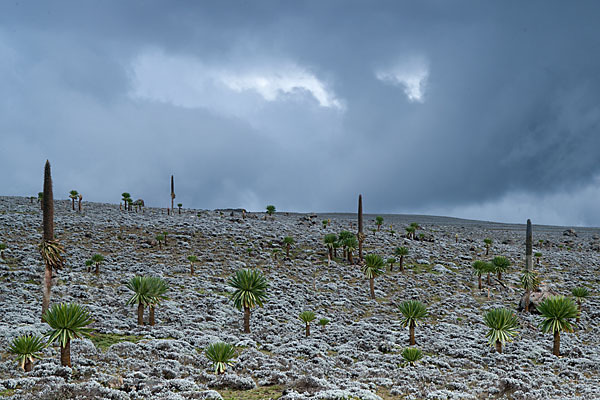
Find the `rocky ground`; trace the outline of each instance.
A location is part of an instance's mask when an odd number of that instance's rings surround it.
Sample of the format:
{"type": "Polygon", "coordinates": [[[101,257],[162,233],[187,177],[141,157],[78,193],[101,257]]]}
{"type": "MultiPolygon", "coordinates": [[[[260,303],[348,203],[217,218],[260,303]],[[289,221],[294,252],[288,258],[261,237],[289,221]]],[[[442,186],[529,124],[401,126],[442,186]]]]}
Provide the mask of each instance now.
{"type": "Polygon", "coordinates": [[[73,368],[60,367],[58,347],[50,346],[29,374],[20,370],[7,348],[14,337],[27,333],[43,334],[49,327],[40,322],[42,263],[36,247],[41,239],[41,212],[37,203],[25,198],[0,196],[0,241],[8,246],[0,266],[0,397],[14,399],[411,399],[600,399],[600,303],[595,292],[600,279],[600,257],[597,229],[576,229],[577,236],[562,234],[566,228],[534,226],[534,250],[544,253],[537,268],[550,290],[567,296],[574,286],[587,286],[593,295],[586,300],[579,330],[562,336],[560,359],[552,355],[552,336],[536,330],[540,316],[519,313],[520,335],[498,355],[487,343],[483,314],[489,309],[502,306],[516,310],[523,291],[516,285],[524,262],[525,225],[509,225],[422,216],[386,216],[382,231],[373,233],[375,216],[366,216],[366,252],[391,257],[396,246],[409,247],[405,273],[389,272],[375,280],[376,300],[368,299],[369,287],[359,268],[339,259],[328,266],[323,235],[347,229],[355,232],[356,217],[348,214],[310,215],[276,213],[272,219],[263,220],[264,214],[252,214],[243,220],[240,213],[188,210],[169,216],[154,208],[141,213],[120,211],[116,205],[85,203],[83,213],[71,211],[69,201],[56,201],[56,234],[66,250],[67,267],[58,273],[51,302],[76,302],[86,306],[94,317],[95,339],[75,340],[72,345],[73,368]],[[271,283],[265,307],[252,310],[251,334],[242,334],[242,313],[232,306],[227,280],[237,269],[247,267],[261,269],[271,283]],[[169,300],[157,309],[157,326],[137,326],[135,307],[125,305],[131,294],[124,284],[135,275],[162,276],[170,285],[169,300]],[[401,326],[396,304],[411,298],[426,303],[431,314],[416,330],[417,345],[426,355],[416,366],[404,366],[400,352],[408,343],[408,331],[401,326]],[[493,238],[490,256],[505,255],[513,264],[504,278],[505,287],[493,281],[489,299],[486,288],[480,293],[470,267],[473,260],[486,258],[483,238],[493,238]],[[224,377],[216,377],[202,350],[215,340],[236,344],[237,360],[224,377]],[[308,339],[298,313],[306,309],[331,320],[324,331],[315,325],[308,339]],[[410,222],[418,222],[426,240],[408,240],[399,235],[410,222]],[[86,272],[85,261],[98,252],[106,258],[99,275],[86,272]],[[281,242],[285,235],[297,240],[288,259],[281,242]],[[196,276],[190,276],[187,255],[197,255],[196,276]],[[153,238],[166,230],[168,244],[160,249],[153,238]],[[332,223],[324,230],[320,221],[329,217],[332,223]]]}

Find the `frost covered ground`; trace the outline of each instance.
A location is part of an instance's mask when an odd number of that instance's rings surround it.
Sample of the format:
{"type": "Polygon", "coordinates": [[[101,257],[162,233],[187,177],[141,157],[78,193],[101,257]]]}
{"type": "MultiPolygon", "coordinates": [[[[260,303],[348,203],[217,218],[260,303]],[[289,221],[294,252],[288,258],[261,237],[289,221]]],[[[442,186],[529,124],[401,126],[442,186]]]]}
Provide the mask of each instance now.
{"type": "Polygon", "coordinates": [[[369,286],[359,268],[340,259],[328,266],[323,235],[356,229],[356,217],[348,214],[310,215],[276,213],[272,219],[263,220],[264,214],[251,214],[244,220],[240,213],[188,210],[169,216],[154,208],[141,213],[120,211],[118,205],[85,203],[83,213],[72,212],[68,201],[56,201],[56,234],[66,250],[67,267],[58,273],[52,293],[52,302],[76,302],[86,306],[94,317],[95,340],[77,340],[72,343],[72,369],[60,367],[58,347],[49,347],[30,373],[21,372],[7,348],[14,337],[26,333],[44,334],[49,326],[40,322],[42,263],[36,247],[41,239],[41,212],[37,203],[20,197],[0,197],[0,241],[8,246],[0,266],[0,398],[17,399],[314,399],[600,399],[600,304],[596,293],[600,277],[600,242],[595,229],[576,229],[577,236],[563,236],[563,228],[534,226],[534,250],[542,253],[541,263],[535,267],[551,291],[569,296],[572,287],[587,286],[593,295],[585,301],[579,330],[561,336],[561,358],[552,356],[552,336],[536,329],[540,316],[518,313],[521,326],[517,339],[498,354],[487,344],[483,313],[501,305],[515,310],[523,291],[517,285],[524,262],[525,225],[509,225],[424,216],[386,216],[381,232],[373,232],[375,215],[365,215],[366,233],[365,252],[391,257],[396,246],[409,247],[405,273],[398,272],[398,267],[375,280],[376,300],[369,300],[369,286]],[[242,334],[242,313],[232,306],[227,280],[237,269],[247,267],[261,269],[270,282],[269,298],[264,307],[252,310],[250,334],[242,334]],[[135,307],[125,305],[131,294],[124,284],[135,275],[161,276],[170,285],[169,300],[158,308],[156,326],[137,326],[135,307]],[[426,303],[431,315],[416,329],[416,341],[426,356],[415,366],[404,366],[400,353],[408,343],[408,330],[401,327],[397,304],[412,298],[426,303]],[[493,281],[490,298],[478,289],[470,267],[474,259],[486,259],[483,238],[494,239],[489,258],[504,254],[513,264],[504,278],[506,288],[493,281]],[[224,377],[216,377],[202,350],[214,341],[224,341],[237,346],[236,362],[224,377]],[[310,338],[304,337],[304,327],[297,315],[307,309],[331,321],[324,330],[313,325],[310,338]],[[98,252],[106,257],[99,276],[86,272],[85,261],[98,252]],[[411,221],[419,223],[418,233],[433,241],[408,240],[400,235],[411,221]],[[288,260],[281,243],[286,235],[296,239],[288,260]],[[197,255],[196,276],[189,276],[188,255],[197,255]],[[160,249],[153,238],[167,230],[167,245],[160,249]],[[320,221],[330,217],[331,224],[324,229],[320,221]]]}

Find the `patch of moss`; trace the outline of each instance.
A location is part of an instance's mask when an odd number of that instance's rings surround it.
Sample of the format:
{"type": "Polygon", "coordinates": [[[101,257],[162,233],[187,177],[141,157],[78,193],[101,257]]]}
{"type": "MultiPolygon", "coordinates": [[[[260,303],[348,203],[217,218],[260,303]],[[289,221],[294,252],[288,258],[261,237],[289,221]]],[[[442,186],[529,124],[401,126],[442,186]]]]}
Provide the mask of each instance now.
{"type": "Polygon", "coordinates": [[[280,398],[282,395],[282,387],[275,385],[277,386],[263,386],[250,390],[223,390],[219,391],[224,400],[253,400],[276,399],[280,398]]]}
{"type": "Polygon", "coordinates": [[[0,397],[8,397],[14,395],[15,391],[14,389],[6,389],[1,391],[0,392],[0,397]]]}
{"type": "Polygon", "coordinates": [[[136,343],[141,340],[144,336],[126,335],[110,334],[98,333],[94,333],[91,339],[95,346],[105,352],[111,345],[125,341],[129,342],[136,343]]]}

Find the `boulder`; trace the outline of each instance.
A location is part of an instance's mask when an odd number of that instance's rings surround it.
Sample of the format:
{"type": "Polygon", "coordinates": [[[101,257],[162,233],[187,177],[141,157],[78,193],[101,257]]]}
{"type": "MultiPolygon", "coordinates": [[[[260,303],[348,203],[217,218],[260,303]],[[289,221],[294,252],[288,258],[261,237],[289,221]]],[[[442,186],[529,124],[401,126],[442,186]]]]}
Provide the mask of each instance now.
{"type": "Polygon", "coordinates": [[[577,237],[578,236],[576,232],[576,231],[571,228],[567,229],[568,230],[563,231],[563,236],[577,237]]]}
{"type": "MultiPolygon", "coordinates": [[[[556,295],[556,293],[552,292],[546,285],[542,284],[538,289],[530,294],[530,298],[529,309],[530,313],[538,314],[537,307],[542,301],[551,296],[556,295]]],[[[524,310],[525,306],[525,293],[523,293],[518,306],[518,311],[524,310]]]]}

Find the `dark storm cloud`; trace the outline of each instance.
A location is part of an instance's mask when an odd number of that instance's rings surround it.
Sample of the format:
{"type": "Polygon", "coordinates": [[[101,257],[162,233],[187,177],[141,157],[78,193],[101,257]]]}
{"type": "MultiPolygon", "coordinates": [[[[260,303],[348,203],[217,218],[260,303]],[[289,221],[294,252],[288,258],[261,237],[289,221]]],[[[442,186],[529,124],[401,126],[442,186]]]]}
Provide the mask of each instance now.
{"type": "Polygon", "coordinates": [[[280,209],[307,211],[354,211],[357,193],[363,192],[370,212],[437,212],[491,219],[518,220],[538,209],[543,222],[600,225],[600,214],[587,199],[597,195],[600,172],[600,78],[600,30],[596,23],[600,8],[593,2],[376,2],[311,2],[106,2],[0,3],[0,133],[2,137],[0,165],[6,172],[0,179],[4,194],[28,195],[39,192],[44,159],[49,158],[53,164],[57,194],[76,188],[90,200],[113,201],[125,190],[155,206],[168,204],[168,176],[175,174],[177,199],[187,206],[210,208],[231,206],[259,209],[272,202],[280,209]],[[577,208],[562,212],[567,201],[577,208]]]}

